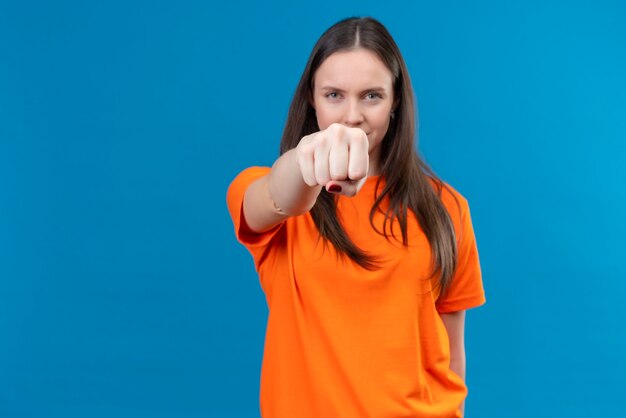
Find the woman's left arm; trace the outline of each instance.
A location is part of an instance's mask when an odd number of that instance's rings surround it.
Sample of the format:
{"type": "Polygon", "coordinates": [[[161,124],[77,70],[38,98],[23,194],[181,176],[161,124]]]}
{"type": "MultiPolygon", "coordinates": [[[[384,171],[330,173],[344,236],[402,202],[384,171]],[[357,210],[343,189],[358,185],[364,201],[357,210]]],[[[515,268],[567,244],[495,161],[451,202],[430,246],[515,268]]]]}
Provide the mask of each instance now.
{"type": "MultiPolygon", "coordinates": [[[[465,310],[447,313],[442,313],[441,317],[448,334],[450,346],[450,369],[463,379],[465,382],[466,370],[466,361],[464,339],[465,315],[465,310]]],[[[461,407],[461,412],[464,413],[464,403],[461,407]]]]}

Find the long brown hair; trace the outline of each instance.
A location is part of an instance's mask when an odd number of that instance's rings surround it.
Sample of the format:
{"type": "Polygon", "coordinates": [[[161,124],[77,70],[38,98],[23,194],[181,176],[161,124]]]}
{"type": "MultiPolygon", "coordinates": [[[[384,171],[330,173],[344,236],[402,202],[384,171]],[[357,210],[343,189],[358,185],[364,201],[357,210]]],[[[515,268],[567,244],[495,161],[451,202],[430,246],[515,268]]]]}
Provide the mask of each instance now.
{"type": "MultiPolygon", "coordinates": [[[[449,215],[440,198],[444,184],[420,157],[415,146],[416,134],[416,112],[412,87],[407,69],[398,47],[386,28],[374,18],[354,18],[343,20],[330,27],[319,39],[312,51],[293,97],[280,145],[280,155],[297,146],[302,137],[319,131],[315,112],[310,102],[312,95],[314,74],[325,59],[335,52],[363,48],[373,51],[392,72],[395,108],[388,130],[381,144],[381,177],[376,186],[377,190],[383,176],[386,181],[382,191],[378,194],[370,213],[370,222],[374,228],[373,217],[376,211],[382,211],[381,204],[384,198],[389,198],[388,209],[384,211],[383,235],[388,238],[387,231],[396,220],[401,228],[403,245],[407,245],[407,214],[410,209],[415,215],[430,244],[433,267],[431,277],[439,276],[440,295],[444,294],[450,284],[457,262],[457,248],[454,227],[449,215]]],[[[371,270],[377,267],[377,257],[358,248],[348,237],[336,216],[335,197],[323,188],[310,212],[322,238],[332,243],[340,255],[347,256],[364,268],[371,270]]]]}

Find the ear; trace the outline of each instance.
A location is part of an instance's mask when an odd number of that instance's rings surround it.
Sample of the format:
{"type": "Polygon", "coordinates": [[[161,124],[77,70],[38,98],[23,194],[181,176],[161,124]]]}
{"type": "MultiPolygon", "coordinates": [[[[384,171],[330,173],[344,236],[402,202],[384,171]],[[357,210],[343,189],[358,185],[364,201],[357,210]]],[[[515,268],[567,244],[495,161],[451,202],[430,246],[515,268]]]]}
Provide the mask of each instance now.
{"type": "Polygon", "coordinates": [[[311,89],[308,94],[308,99],[309,103],[314,110],[315,110],[315,104],[313,96],[313,90],[311,89]]]}

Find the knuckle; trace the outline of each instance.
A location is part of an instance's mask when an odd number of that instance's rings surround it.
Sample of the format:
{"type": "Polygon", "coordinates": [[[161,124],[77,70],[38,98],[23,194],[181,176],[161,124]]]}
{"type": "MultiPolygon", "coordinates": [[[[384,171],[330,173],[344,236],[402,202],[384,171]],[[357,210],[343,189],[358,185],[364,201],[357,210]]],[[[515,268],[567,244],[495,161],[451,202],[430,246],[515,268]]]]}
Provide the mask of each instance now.
{"type": "Polygon", "coordinates": [[[355,180],[359,180],[365,177],[366,176],[366,172],[362,170],[353,170],[350,174],[350,179],[355,180]]]}
{"type": "Polygon", "coordinates": [[[330,179],[327,179],[321,176],[316,176],[316,181],[315,185],[324,185],[330,181],[330,179]]]}
{"type": "Polygon", "coordinates": [[[297,148],[299,148],[307,145],[310,141],[310,136],[305,136],[301,138],[296,147],[297,148]]]}
{"type": "Polygon", "coordinates": [[[358,129],[356,133],[355,131],[354,139],[357,143],[361,144],[366,145],[368,144],[368,140],[367,136],[363,130],[358,129]]]}
{"type": "Polygon", "coordinates": [[[346,174],[339,171],[336,171],[331,173],[331,180],[335,180],[339,181],[347,179],[346,178],[346,174]]]}
{"type": "Polygon", "coordinates": [[[313,135],[309,144],[312,150],[314,150],[319,148],[325,146],[325,145],[327,141],[327,134],[324,132],[317,132],[317,133],[313,135]]]}
{"type": "Polygon", "coordinates": [[[342,126],[342,125],[336,122],[335,122],[331,124],[328,129],[332,131],[336,131],[341,130],[342,126]]]}
{"type": "Polygon", "coordinates": [[[341,137],[345,134],[346,127],[340,124],[335,122],[330,125],[328,129],[328,133],[332,136],[333,140],[341,137]]]}
{"type": "Polygon", "coordinates": [[[309,144],[301,144],[297,147],[296,154],[299,162],[303,162],[305,158],[311,154],[311,148],[309,144]]]}

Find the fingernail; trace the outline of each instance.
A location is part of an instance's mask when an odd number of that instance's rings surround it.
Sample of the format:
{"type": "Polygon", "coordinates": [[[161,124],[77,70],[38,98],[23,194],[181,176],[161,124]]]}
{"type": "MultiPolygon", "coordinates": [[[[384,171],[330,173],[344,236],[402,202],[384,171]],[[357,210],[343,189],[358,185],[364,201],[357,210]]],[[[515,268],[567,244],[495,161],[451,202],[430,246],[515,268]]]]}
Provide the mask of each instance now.
{"type": "Polygon", "coordinates": [[[334,193],[338,193],[342,191],[342,187],[340,185],[334,184],[327,188],[328,191],[334,193]]]}

